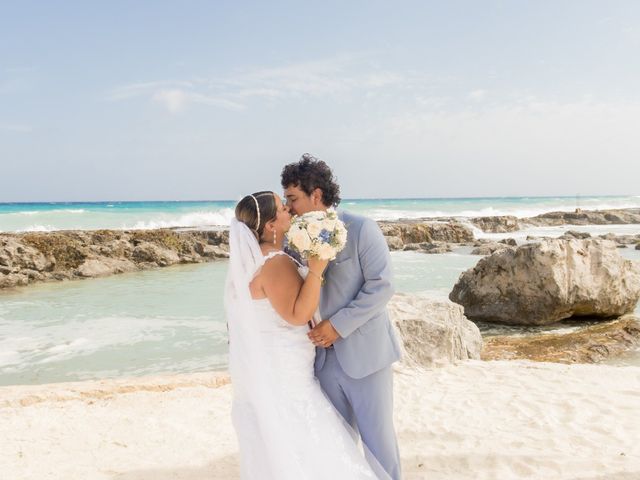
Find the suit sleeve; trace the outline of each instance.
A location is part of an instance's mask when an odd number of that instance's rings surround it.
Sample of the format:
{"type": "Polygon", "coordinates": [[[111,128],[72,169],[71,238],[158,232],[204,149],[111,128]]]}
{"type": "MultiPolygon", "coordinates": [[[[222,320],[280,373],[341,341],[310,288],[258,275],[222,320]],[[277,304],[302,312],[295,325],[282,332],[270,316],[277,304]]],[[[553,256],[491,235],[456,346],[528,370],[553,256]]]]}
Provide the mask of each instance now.
{"type": "Polygon", "coordinates": [[[387,244],[380,229],[375,221],[366,218],[358,235],[358,255],[364,279],[364,283],[355,298],[347,305],[334,314],[329,320],[341,337],[346,338],[378,313],[384,309],[394,293],[392,282],[392,275],[391,258],[387,244]]]}

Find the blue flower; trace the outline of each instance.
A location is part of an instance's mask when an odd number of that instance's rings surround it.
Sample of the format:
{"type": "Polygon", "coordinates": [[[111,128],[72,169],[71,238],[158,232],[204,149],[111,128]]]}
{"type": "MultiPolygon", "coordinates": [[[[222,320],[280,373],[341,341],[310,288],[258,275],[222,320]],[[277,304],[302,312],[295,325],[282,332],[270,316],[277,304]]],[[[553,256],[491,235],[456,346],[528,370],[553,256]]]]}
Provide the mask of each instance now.
{"type": "Polygon", "coordinates": [[[319,234],[319,238],[321,239],[323,243],[328,243],[330,242],[331,232],[325,229],[323,229],[319,234]]]}

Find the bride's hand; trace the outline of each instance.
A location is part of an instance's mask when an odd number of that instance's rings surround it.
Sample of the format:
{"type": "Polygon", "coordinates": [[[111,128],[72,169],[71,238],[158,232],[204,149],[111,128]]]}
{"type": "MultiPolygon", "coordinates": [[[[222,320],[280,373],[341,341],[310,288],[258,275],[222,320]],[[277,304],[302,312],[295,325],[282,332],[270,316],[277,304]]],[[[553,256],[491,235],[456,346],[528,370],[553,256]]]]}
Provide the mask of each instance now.
{"type": "Polygon", "coordinates": [[[328,264],[328,260],[323,260],[316,257],[309,257],[307,262],[309,270],[321,278],[328,264]]]}

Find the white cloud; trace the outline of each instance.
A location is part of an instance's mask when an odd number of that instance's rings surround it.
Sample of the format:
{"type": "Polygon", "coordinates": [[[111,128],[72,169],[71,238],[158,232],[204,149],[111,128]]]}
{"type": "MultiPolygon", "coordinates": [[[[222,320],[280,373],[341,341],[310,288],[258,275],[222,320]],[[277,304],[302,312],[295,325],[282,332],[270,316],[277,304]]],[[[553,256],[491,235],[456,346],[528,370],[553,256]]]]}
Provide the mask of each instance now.
{"type": "Polygon", "coordinates": [[[146,82],[136,83],[118,87],[109,92],[106,99],[113,101],[123,100],[147,95],[150,93],[154,94],[168,88],[176,88],[181,87],[188,88],[192,86],[192,83],[179,81],[157,81],[153,82],[146,82]]]}
{"type": "Polygon", "coordinates": [[[31,126],[22,124],[0,124],[0,131],[15,133],[21,133],[23,134],[30,133],[34,130],[31,126]]]}
{"type": "Polygon", "coordinates": [[[157,102],[164,105],[171,113],[176,113],[184,109],[184,107],[187,102],[187,95],[184,91],[177,89],[172,89],[168,90],[159,90],[153,95],[152,99],[157,102]]]}
{"type": "Polygon", "coordinates": [[[218,98],[201,94],[178,89],[163,89],[155,92],[152,97],[153,101],[158,103],[165,107],[170,113],[177,113],[182,111],[190,104],[200,104],[220,107],[232,110],[240,110],[244,108],[241,104],[222,98],[218,98]]]}
{"type": "Polygon", "coordinates": [[[479,102],[480,101],[484,100],[487,94],[487,91],[482,89],[476,89],[469,93],[468,98],[471,100],[479,102]]]}
{"type": "Polygon", "coordinates": [[[431,111],[417,110],[398,114],[385,121],[380,130],[386,132],[389,146],[400,156],[457,159],[469,165],[483,161],[492,166],[516,164],[523,161],[547,170],[547,175],[553,175],[568,165],[575,167],[577,175],[591,168],[627,164],[640,156],[640,139],[636,133],[637,118],[640,118],[640,104],[588,101],[560,102],[525,96],[513,101],[486,107],[431,111]]]}
{"type": "Polygon", "coordinates": [[[172,81],[154,81],[120,86],[108,93],[107,100],[118,101],[142,97],[146,97],[166,107],[168,111],[174,113],[185,110],[190,104],[202,104],[234,110],[246,108],[249,101],[262,99],[272,101],[290,98],[335,96],[355,91],[373,91],[405,83],[407,79],[397,73],[373,70],[369,65],[363,67],[360,56],[348,55],[341,55],[331,58],[293,64],[277,67],[260,68],[238,71],[225,76],[172,81]]]}

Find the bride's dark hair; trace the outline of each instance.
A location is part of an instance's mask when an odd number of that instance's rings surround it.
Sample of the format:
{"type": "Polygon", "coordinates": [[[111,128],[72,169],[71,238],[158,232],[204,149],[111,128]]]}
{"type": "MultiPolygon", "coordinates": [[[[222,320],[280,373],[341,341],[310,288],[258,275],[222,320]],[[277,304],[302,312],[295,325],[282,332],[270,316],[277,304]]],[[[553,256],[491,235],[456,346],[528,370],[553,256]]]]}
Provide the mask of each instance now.
{"type": "Polygon", "coordinates": [[[245,224],[254,234],[260,243],[264,228],[266,223],[275,219],[277,215],[277,208],[273,191],[261,191],[246,196],[240,200],[236,206],[235,211],[235,216],[237,220],[245,224]],[[260,221],[258,225],[258,213],[256,207],[256,200],[259,207],[259,215],[260,221]]]}

